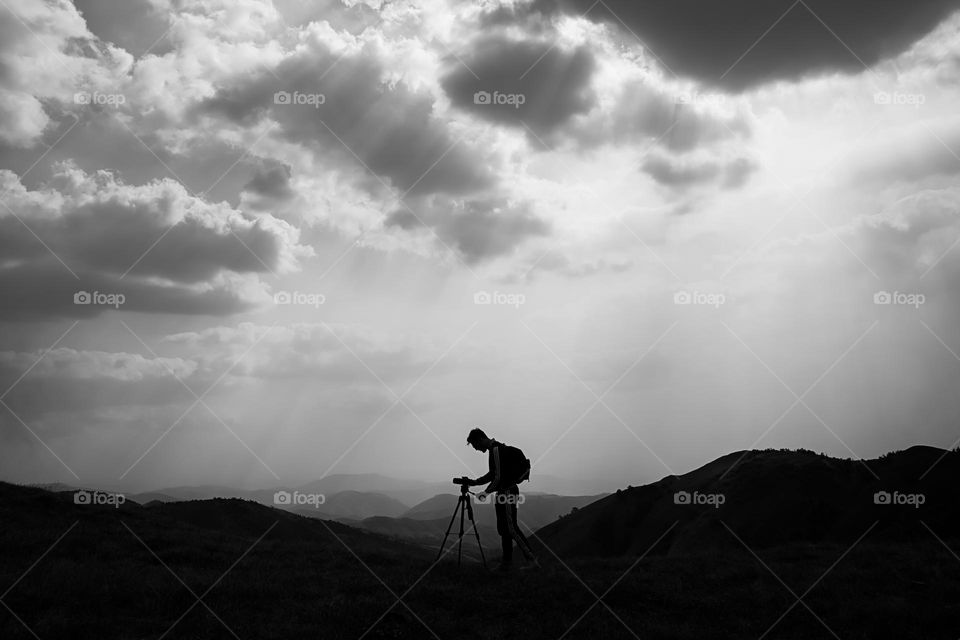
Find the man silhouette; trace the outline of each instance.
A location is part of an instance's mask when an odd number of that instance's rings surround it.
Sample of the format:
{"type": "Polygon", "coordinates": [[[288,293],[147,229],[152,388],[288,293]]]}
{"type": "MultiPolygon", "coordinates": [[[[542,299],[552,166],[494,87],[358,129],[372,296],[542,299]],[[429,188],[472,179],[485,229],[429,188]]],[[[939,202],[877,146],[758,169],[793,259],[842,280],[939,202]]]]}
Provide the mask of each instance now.
{"type": "Polygon", "coordinates": [[[494,501],[498,532],[501,537],[502,557],[498,570],[507,572],[512,566],[513,544],[515,540],[525,559],[524,568],[536,567],[540,566],[517,522],[517,507],[519,492],[518,483],[526,479],[529,474],[529,462],[519,449],[506,445],[488,437],[480,428],[474,428],[468,433],[467,443],[478,451],[488,452],[489,462],[489,469],[487,473],[469,482],[470,487],[490,483],[487,487],[477,495],[481,503],[489,493],[495,492],[494,501]]]}

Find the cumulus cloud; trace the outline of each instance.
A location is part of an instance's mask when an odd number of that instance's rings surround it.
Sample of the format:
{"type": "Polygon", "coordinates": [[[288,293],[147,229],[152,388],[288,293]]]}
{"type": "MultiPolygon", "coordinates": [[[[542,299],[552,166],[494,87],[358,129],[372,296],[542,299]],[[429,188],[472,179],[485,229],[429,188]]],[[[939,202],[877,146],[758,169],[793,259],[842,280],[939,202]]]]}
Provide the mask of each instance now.
{"type": "Polygon", "coordinates": [[[294,196],[296,192],[291,186],[291,166],[279,163],[267,161],[262,167],[257,167],[252,178],[244,186],[243,191],[251,194],[255,199],[257,208],[262,208],[271,202],[288,200],[294,196]]]}
{"type": "Polygon", "coordinates": [[[726,163],[707,159],[676,159],[663,154],[651,154],[642,163],[641,170],[651,176],[655,181],[664,186],[676,189],[682,189],[702,184],[719,182],[723,188],[740,188],[757,166],[747,158],[736,158],[726,163]]]}
{"type": "Polygon", "coordinates": [[[5,401],[25,420],[41,414],[68,411],[99,409],[107,407],[164,404],[174,401],[182,401],[191,396],[177,378],[188,379],[197,372],[197,363],[181,358],[154,358],[124,352],[86,351],[60,347],[48,351],[21,352],[7,351],[0,352],[0,384],[6,389],[15,384],[5,401]]]}
{"type": "Polygon", "coordinates": [[[50,2],[31,2],[27,0],[17,0],[0,6],[0,112],[0,143],[17,147],[30,147],[38,140],[52,120],[46,102],[71,103],[77,91],[89,91],[119,86],[132,66],[132,57],[121,49],[103,44],[88,30],[83,18],[68,0],[54,0],[50,2]]]}
{"type": "Polygon", "coordinates": [[[951,118],[940,122],[926,123],[912,123],[889,131],[866,144],[850,158],[851,163],[847,173],[851,181],[885,184],[896,181],[907,183],[916,182],[932,177],[951,177],[960,173],[960,163],[953,149],[960,149],[960,119],[951,118]]]}
{"type": "MultiPolygon", "coordinates": [[[[233,326],[216,326],[194,332],[177,333],[163,337],[156,350],[184,353],[171,356],[63,348],[28,352],[0,351],[0,387],[14,387],[5,399],[24,420],[43,414],[71,411],[102,411],[114,407],[142,406],[188,403],[215,383],[223,390],[250,380],[273,380],[308,379],[324,383],[328,388],[342,390],[344,385],[385,391],[380,383],[357,358],[361,358],[387,385],[413,379],[436,363],[444,351],[424,336],[392,334],[359,326],[333,323],[329,325],[297,323],[281,327],[243,323],[233,326]]],[[[431,370],[442,371],[448,366],[441,362],[431,370]]]]}
{"type": "Polygon", "coordinates": [[[453,68],[441,79],[441,83],[454,105],[485,119],[518,127],[527,126],[540,135],[549,134],[574,116],[588,111],[596,101],[590,83],[595,63],[593,55],[585,45],[567,50],[554,42],[543,40],[517,40],[502,35],[477,39],[453,64],[453,68]]]}
{"type": "Polygon", "coordinates": [[[950,187],[941,189],[926,189],[898,200],[876,215],[858,218],[850,231],[856,240],[855,248],[863,255],[863,259],[882,275],[892,276],[915,281],[929,273],[930,285],[939,282],[955,298],[954,288],[951,284],[960,273],[960,252],[953,252],[955,244],[960,237],[960,189],[950,187]]]}
{"type": "Polygon", "coordinates": [[[318,39],[283,61],[268,73],[239,77],[227,83],[202,105],[201,112],[225,115],[236,122],[253,123],[266,116],[277,122],[282,136],[291,141],[305,145],[326,157],[332,167],[352,166],[361,175],[369,170],[399,191],[414,194],[439,193],[462,194],[488,187],[493,183],[493,175],[480,154],[470,152],[470,142],[453,137],[443,121],[433,116],[433,95],[407,86],[404,82],[391,82],[373,44],[359,50],[335,52],[318,39]]]}
{"type": "Polygon", "coordinates": [[[386,331],[363,325],[338,323],[294,323],[284,326],[267,326],[246,322],[231,326],[221,326],[166,336],[162,342],[164,349],[189,353],[197,365],[196,378],[213,381],[226,371],[230,373],[222,383],[224,387],[256,380],[295,384],[316,382],[320,385],[316,392],[337,394],[346,390],[370,393],[379,398],[393,399],[392,394],[382,385],[387,384],[395,393],[403,392],[403,386],[427,371],[438,374],[454,370],[464,359],[445,353],[447,346],[438,344],[426,335],[386,331]]]}
{"type": "Polygon", "coordinates": [[[188,194],[181,185],[166,178],[138,186],[126,185],[110,172],[86,173],[69,164],[62,164],[47,185],[33,190],[27,189],[13,172],[0,170],[0,186],[6,194],[0,216],[0,251],[5,258],[0,268],[0,280],[9,298],[20,302],[7,306],[6,314],[57,313],[86,315],[101,309],[97,306],[77,307],[63,289],[121,292],[128,298],[124,309],[203,313],[227,312],[250,306],[249,291],[244,291],[244,278],[271,271],[288,272],[297,268],[299,258],[311,255],[312,250],[299,244],[299,232],[287,223],[268,216],[249,217],[222,203],[210,203],[188,194]]]}
{"type": "Polygon", "coordinates": [[[93,0],[72,0],[74,5],[83,17],[89,30],[104,42],[108,42],[122,48],[136,57],[140,57],[149,52],[161,55],[170,51],[172,46],[168,38],[169,14],[160,3],[149,0],[127,0],[121,3],[109,4],[93,0]]]}
{"type": "Polygon", "coordinates": [[[687,87],[673,87],[663,84],[657,85],[648,78],[639,76],[634,72],[611,89],[612,94],[606,107],[595,111],[571,128],[570,135],[584,147],[593,147],[604,144],[627,145],[645,142],[679,153],[691,151],[730,142],[739,143],[749,139],[752,132],[751,119],[739,105],[732,102],[730,108],[718,109],[716,103],[722,104],[724,96],[717,94],[705,105],[691,104],[698,95],[687,87]]]}
{"type": "Polygon", "coordinates": [[[314,21],[327,21],[333,28],[354,34],[358,34],[368,27],[377,24],[381,19],[379,8],[380,1],[347,3],[342,0],[317,0],[313,2],[304,2],[300,0],[273,0],[275,6],[284,19],[285,23],[291,26],[302,26],[314,21]]]}
{"type": "Polygon", "coordinates": [[[386,225],[409,231],[416,231],[426,226],[430,227],[444,243],[457,251],[468,264],[509,254],[529,238],[549,235],[551,229],[549,223],[532,212],[529,203],[514,203],[502,198],[492,198],[457,201],[445,198],[431,198],[415,202],[408,208],[399,209],[387,216],[386,225]]]}

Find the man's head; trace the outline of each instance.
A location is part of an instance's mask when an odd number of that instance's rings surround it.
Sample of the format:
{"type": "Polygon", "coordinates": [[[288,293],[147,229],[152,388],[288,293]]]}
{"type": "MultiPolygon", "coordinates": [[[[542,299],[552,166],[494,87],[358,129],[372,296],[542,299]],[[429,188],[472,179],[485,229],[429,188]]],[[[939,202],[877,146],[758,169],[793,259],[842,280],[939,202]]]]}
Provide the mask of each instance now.
{"type": "Polygon", "coordinates": [[[485,433],[485,432],[478,428],[474,428],[468,433],[467,443],[479,451],[488,451],[492,441],[485,433]]]}

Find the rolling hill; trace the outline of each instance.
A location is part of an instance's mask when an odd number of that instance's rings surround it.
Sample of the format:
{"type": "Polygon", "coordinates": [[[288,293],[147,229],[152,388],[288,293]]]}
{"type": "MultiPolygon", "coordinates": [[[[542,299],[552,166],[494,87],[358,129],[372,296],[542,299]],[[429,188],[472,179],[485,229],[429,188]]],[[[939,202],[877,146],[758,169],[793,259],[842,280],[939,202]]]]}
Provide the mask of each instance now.
{"type": "MultiPolygon", "coordinates": [[[[233,498],[119,505],[75,504],[72,494],[0,483],[0,584],[5,585],[0,612],[0,637],[7,639],[66,638],[106,640],[177,638],[427,638],[589,638],[679,640],[774,637],[789,640],[820,638],[892,638],[908,640],[955,637],[960,624],[960,565],[952,549],[960,549],[956,520],[957,454],[947,454],[931,473],[909,486],[942,451],[917,448],[868,462],[881,479],[878,483],[860,464],[802,452],[751,452],[723,478],[738,454],[729,455],[688,474],[605,497],[540,530],[542,570],[503,574],[480,569],[470,539],[464,542],[464,566],[458,569],[450,554],[435,565],[435,546],[397,541],[397,527],[407,527],[403,537],[442,532],[448,519],[373,518],[368,528],[384,527],[389,536],[233,498]],[[924,505],[878,505],[876,517],[862,506],[862,493],[878,486],[892,492],[924,491],[924,505]],[[709,491],[718,486],[728,492],[721,507],[690,505],[676,513],[662,499],[676,490],[709,491]],[[758,551],[733,544],[705,544],[716,536],[717,513],[758,551]],[[676,533],[654,552],[642,558],[643,537],[675,522],[676,533]],[[881,522],[857,544],[850,545],[870,516],[881,522]],[[918,517],[938,535],[916,527],[918,517]]],[[[496,538],[482,529],[485,543],[496,538]]]]}
{"type": "Polygon", "coordinates": [[[686,474],[667,477],[653,484],[620,490],[538,531],[540,540],[562,556],[624,556],[641,554],[657,542],[651,553],[667,555],[724,551],[741,545],[737,537],[755,549],[798,543],[852,543],[875,523],[870,535],[890,540],[906,540],[931,536],[927,528],[943,536],[960,535],[960,452],[917,446],[873,460],[861,461],[837,459],[806,451],[751,451],[731,453],[686,474]],[[922,494],[922,504],[877,504],[874,496],[884,491],[892,503],[922,494]]]}
{"type": "Polygon", "coordinates": [[[325,501],[314,508],[300,508],[297,512],[306,515],[311,511],[315,511],[322,517],[328,518],[357,520],[377,516],[392,517],[402,515],[407,509],[407,505],[394,498],[377,493],[356,491],[341,491],[325,496],[325,501]]]}
{"type": "MultiPolygon", "coordinates": [[[[442,542],[450,520],[449,514],[445,519],[425,520],[405,518],[393,518],[377,517],[369,518],[353,523],[357,527],[379,534],[419,545],[436,553],[442,542]]],[[[492,564],[494,558],[499,557],[500,539],[494,522],[478,522],[477,527],[487,561],[492,564]]],[[[463,557],[479,561],[477,542],[468,522],[465,522],[465,529],[463,545],[463,557]]],[[[459,530],[459,523],[455,522],[451,530],[446,543],[448,547],[456,544],[459,530]]]]}

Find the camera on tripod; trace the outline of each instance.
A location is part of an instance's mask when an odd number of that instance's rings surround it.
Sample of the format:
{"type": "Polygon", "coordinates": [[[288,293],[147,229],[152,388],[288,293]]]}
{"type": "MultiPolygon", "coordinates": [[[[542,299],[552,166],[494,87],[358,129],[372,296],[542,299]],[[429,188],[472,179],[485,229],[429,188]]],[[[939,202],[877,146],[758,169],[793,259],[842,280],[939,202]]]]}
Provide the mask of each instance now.
{"type": "Polygon", "coordinates": [[[441,559],[446,542],[459,512],[460,520],[457,545],[458,553],[458,567],[461,563],[462,541],[465,529],[465,520],[469,520],[473,532],[477,542],[482,563],[486,568],[486,562],[479,534],[474,517],[473,507],[471,503],[469,487],[473,485],[471,478],[465,477],[452,478],[453,484],[460,486],[460,494],[452,517],[443,538],[437,557],[437,562],[441,559]]]}

